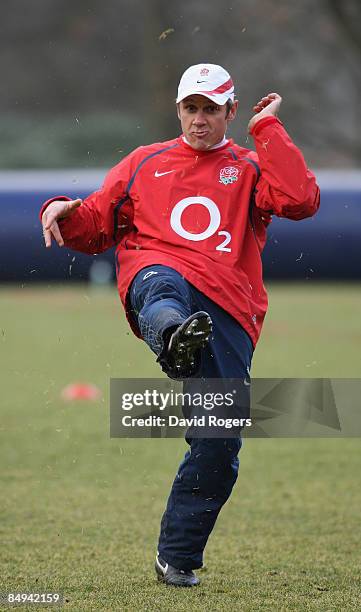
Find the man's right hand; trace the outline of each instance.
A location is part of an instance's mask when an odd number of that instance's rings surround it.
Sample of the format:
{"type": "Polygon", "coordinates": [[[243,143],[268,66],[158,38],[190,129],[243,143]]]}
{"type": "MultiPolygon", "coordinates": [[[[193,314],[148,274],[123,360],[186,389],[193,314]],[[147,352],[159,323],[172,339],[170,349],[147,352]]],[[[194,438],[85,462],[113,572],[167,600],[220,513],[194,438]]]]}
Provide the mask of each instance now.
{"type": "Polygon", "coordinates": [[[73,214],[76,209],[82,204],[82,200],[78,198],[77,200],[66,201],[56,200],[50,203],[43,213],[42,218],[43,234],[46,248],[51,247],[51,238],[54,238],[59,246],[62,247],[64,243],[57,221],[73,214]]]}

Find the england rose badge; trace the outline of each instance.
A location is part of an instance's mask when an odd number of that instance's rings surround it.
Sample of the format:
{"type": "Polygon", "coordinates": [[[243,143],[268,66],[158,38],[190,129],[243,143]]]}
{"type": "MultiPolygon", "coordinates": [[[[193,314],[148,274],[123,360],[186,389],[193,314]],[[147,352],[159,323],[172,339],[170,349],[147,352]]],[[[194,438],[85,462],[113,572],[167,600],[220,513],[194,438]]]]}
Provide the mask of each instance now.
{"type": "Polygon", "coordinates": [[[220,182],[225,185],[231,184],[237,181],[238,180],[239,170],[238,168],[232,166],[228,166],[220,170],[220,174],[219,181],[220,182]]]}

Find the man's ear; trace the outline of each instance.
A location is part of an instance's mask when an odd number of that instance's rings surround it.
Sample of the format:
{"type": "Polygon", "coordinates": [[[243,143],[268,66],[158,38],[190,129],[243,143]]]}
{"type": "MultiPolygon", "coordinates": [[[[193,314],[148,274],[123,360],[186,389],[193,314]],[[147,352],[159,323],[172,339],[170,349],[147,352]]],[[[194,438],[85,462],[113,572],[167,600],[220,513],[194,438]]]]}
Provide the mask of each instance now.
{"type": "Polygon", "coordinates": [[[178,119],[181,119],[180,114],[180,103],[177,103],[176,105],[177,109],[177,113],[178,119]]]}
{"type": "Polygon", "coordinates": [[[238,100],[234,100],[233,104],[231,108],[227,117],[227,121],[229,122],[234,120],[236,116],[238,108],[238,100]]]}

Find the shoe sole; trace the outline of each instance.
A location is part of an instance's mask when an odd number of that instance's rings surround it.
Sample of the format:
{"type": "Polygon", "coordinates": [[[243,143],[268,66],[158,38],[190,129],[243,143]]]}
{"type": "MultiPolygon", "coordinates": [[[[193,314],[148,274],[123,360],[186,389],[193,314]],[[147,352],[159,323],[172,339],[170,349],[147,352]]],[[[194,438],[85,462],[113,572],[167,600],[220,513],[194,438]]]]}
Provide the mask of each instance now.
{"type": "Polygon", "coordinates": [[[195,354],[198,349],[202,349],[207,345],[212,329],[212,320],[208,313],[201,311],[190,316],[172,335],[170,339],[168,351],[172,356],[176,364],[176,368],[180,370],[186,367],[195,367],[195,354]]]}

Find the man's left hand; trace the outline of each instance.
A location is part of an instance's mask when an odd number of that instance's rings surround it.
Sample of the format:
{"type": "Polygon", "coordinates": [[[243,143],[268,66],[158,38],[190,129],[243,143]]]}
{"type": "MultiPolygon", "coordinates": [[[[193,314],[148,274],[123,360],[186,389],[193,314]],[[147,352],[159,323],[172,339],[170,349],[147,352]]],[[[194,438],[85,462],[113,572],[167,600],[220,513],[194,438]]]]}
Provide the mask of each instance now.
{"type": "Polygon", "coordinates": [[[253,108],[256,114],[250,119],[248,126],[248,130],[250,133],[255,124],[261,119],[267,116],[277,116],[282,100],[281,96],[276,93],[270,93],[261,99],[253,108]]]}

